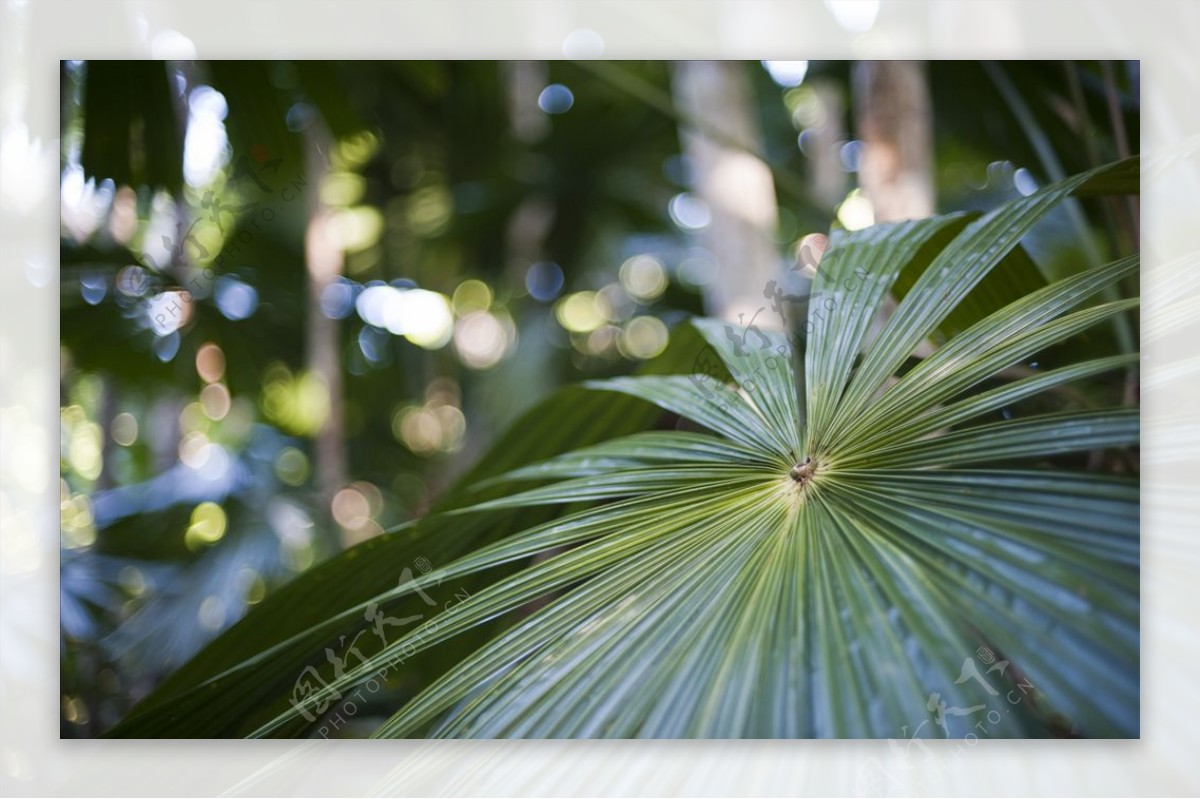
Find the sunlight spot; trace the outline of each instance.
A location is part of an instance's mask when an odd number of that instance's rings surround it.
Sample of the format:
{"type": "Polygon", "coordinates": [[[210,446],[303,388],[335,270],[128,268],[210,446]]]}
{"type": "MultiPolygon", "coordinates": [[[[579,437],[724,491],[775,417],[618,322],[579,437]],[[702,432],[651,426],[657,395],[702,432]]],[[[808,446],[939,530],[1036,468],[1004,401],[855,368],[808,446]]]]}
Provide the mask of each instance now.
{"type": "Polygon", "coordinates": [[[344,319],[354,310],[356,298],[361,287],[354,281],[340,276],[323,288],[320,303],[322,311],[329,319],[344,319]]]}
{"type": "Polygon", "coordinates": [[[308,460],[304,453],[293,447],[284,447],[274,461],[274,471],[281,481],[289,485],[298,486],[304,483],[309,473],[309,465],[308,460]]]}
{"type": "Polygon", "coordinates": [[[633,314],[635,303],[620,283],[610,283],[598,291],[596,297],[597,306],[603,318],[610,322],[619,322],[627,319],[633,314]]]}
{"type": "Polygon", "coordinates": [[[1024,196],[1028,196],[1034,193],[1038,189],[1037,184],[1031,172],[1027,169],[1023,167],[1017,169],[1013,176],[1013,182],[1017,191],[1024,196]]]}
{"type": "Polygon", "coordinates": [[[165,363],[171,361],[178,352],[181,344],[181,338],[177,332],[173,332],[165,336],[161,336],[155,339],[152,345],[152,349],[155,355],[160,361],[165,363]]]}
{"type": "Polygon", "coordinates": [[[632,296],[645,302],[654,300],[664,292],[668,282],[665,268],[658,259],[648,255],[639,255],[626,260],[620,268],[619,275],[622,287],[632,296]]]}
{"type": "Polygon", "coordinates": [[[379,210],[371,206],[357,206],[338,211],[331,224],[327,228],[332,239],[342,249],[349,252],[360,252],[373,246],[378,242],[384,229],[384,220],[379,210]]]}
{"type": "Polygon", "coordinates": [[[675,195],[668,204],[668,212],[673,222],[679,227],[686,230],[699,230],[708,227],[711,223],[712,217],[710,208],[705,201],[687,192],[675,195]]]}
{"type": "Polygon", "coordinates": [[[780,61],[768,60],[761,62],[772,78],[779,86],[787,88],[799,86],[803,81],[807,72],[809,62],[805,60],[793,61],[780,61]]]}
{"type": "Polygon", "coordinates": [[[487,369],[498,363],[510,346],[508,332],[497,317],[486,311],[475,311],[460,319],[455,326],[454,339],[455,348],[464,363],[474,369],[487,369]]]}
{"type": "Polygon", "coordinates": [[[195,60],[197,53],[195,45],[191,39],[178,31],[171,29],[164,29],[154,35],[150,46],[152,58],[158,60],[169,60],[184,61],[195,60]]]}
{"type": "Polygon", "coordinates": [[[204,432],[194,431],[183,436],[179,446],[179,458],[187,466],[194,469],[200,469],[211,455],[210,443],[204,432]]]}
{"type": "Polygon", "coordinates": [[[127,565],[121,569],[118,575],[118,581],[122,588],[132,596],[136,597],[142,595],[146,589],[146,581],[142,571],[135,566],[131,565],[127,565]]]}
{"type": "Polygon", "coordinates": [[[479,280],[471,279],[463,282],[453,291],[452,302],[454,313],[460,317],[465,316],[475,311],[487,311],[491,305],[493,296],[490,286],[479,280]]]}
{"type": "Polygon", "coordinates": [[[560,324],[568,331],[579,333],[588,333],[604,324],[604,319],[597,305],[595,292],[584,291],[574,293],[567,296],[558,303],[556,310],[556,316],[560,324]]]}
{"type": "Polygon", "coordinates": [[[319,191],[321,201],[326,205],[333,207],[347,207],[359,201],[365,192],[366,182],[362,176],[351,172],[339,172],[328,173],[321,180],[319,191]]]}
{"type": "Polygon", "coordinates": [[[115,183],[111,180],[102,180],[98,185],[95,177],[87,178],[81,166],[70,164],[63,169],[60,180],[60,218],[62,228],[77,242],[87,241],[100,226],[107,215],[115,194],[115,183]]]}
{"type": "Polygon", "coordinates": [[[825,0],[826,7],[842,27],[852,33],[864,33],[872,28],[876,20],[880,7],[880,0],[825,0]]]}
{"type": "Polygon", "coordinates": [[[136,442],[139,432],[137,419],[130,413],[124,411],[115,416],[111,425],[111,436],[114,441],[121,446],[127,447],[136,442]]]}
{"type": "Polygon", "coordinates": [[[189,526],[185,534],[185,544],[189,550],[194,551],[217,542],[225,535],[227,522],[226,515],[222,507],[214,502],[207,501],[199,504],[193,509],[189,526]]]}
{"type": "Polygon", "coordinates": [[[329,413],[330,403],[329,391],[323,376],[311,371],[303,371],[294,376],[285,365],[277,362],[269,366],[264,374],[262,400],[263,410],[268,419],[275,421],[291,434],[309,436],[314,435],[323,428],[329,413]]]}
{"type": "Polygon", "coordinates": [[[63,696],[63,718],[71,723],[80,725],[87,724],[90,719],[87,706],[83,699],[78,697],[71,697],[63,696]]]}
{"type": "Polygon", "coordinates": [[[201,603],[197,615],[200,624],[208,630],[218,630],[224,625],[226,614],[224,604],[218,596],[209,594],[201,603]]]}
{"type": "Polygon", "coordinates": [[[244,595],[244,600],[247,605],[254,605],[260,603],[265,597],[267,593],[267,586],[265,581],[255,570],[248,567],[243,567],[238,576],[238,581],[242,588],[244,595]]]}
{"type": "Polygon", "coordinates": [[[224,275],[217,280],[214,299],[220,312],[227,318],[234,321],[245,320],[254,314],[258,307],[259,299],[257,290],[252,286],[230,275],[224,275]]]}
{"type": "Polygon", "coordinates": [[[591,29],[581,28],[573,31],[565,38],[562,49],[564,56],[569,59],[594,59],[599,58],[603,55],[605,48],[604,41],[600,34],[591,29]]]}
{"type": "MultiPolygon", "coordinates": [[[[192,317],[192,302],[190,293],[179,290],[173,290],[159,293],[150,298],[146,305],[146,311],[153,329],[157,336],[162,337],[167,336],[177,331],[192,317]]],[[[173,351],[166,361],[175,355],[173,351]]]]}
{"type": "Polygon", "coordinates": [[[85,272],[80,279],[80,286],[81,294],[85,302],[93,306],[97,305],[103,300],[107,293],[107,279],[103,273],[93,272],[85,272]]]}
{"type": "Polygon", "coordinates": [[[525,285],[527,290],[534,299],[543,302],[548,302],[556,298],[562,290],[564,283],[564,276],[561,268],[558,264],[551,262],[539,262],[530,266],[526,272],[525,279],[525,285]]]}
{"type": "Polygon", "coordinates": [[[552,84],[545,87],[540,94],[537,102],[540,109],[547,114],[557,115],[566,113],[574,105],[574,96],[570,89],[561,84],[552,84]]]}
{"type": "Polygon", "coordinates": [[[207,342],[198,349],[195,361],[198,375],[207,383],[214,383],[220,380],[224,374],[225,368],[225,360],[223,351],[218,345],[212,342],[207,342]]]}
{"type": "Polygon", "coordinates": [[[846,230],[853,231],[863,229],[875,223],[873,204],[856,188],[847,197],[838,207],[837,216],[838,220],[846,230]]]}
{"type": "Polygon", "coordinates": [[[679,265],[677,274],[681,282],[693,288],[701,288],[712,283],[716,276],[717,266],[710,251],[700,248],[694,248],[690,253],[679,265]]]}
{"type": "Polygon", "coordinates": [[[391,289],[383,309],[384,326],[394,335],[402,335],[411,342],[426,349],[434,350],[443,347],[450,341],[453,330],[453,315],[449,300],[442,294],[422,289],[391,289]]]}
{"type": "Polygon", "coordinates": [[[367,497],[357,488],[351,486],[342,489],[336,493],[331,502],[331,512],[334,519],[340,526],[353,530],[362,529],[371,519],[371,513],[367,497]]]}
{"type": "Polygon", "coordinates": [[[97,539],[91,504],[87,496],[82,494],[68,496],[60,501],[60,529],[62,544],[69,549],[78,549],[90,546],[97,539]]]}
{"type": "Polygon", "coordinates": [[[668,330],[662,320],[649,316],[641,316],[633,319],[624,328],[618,340],[618,347],[624,355],[638,359],[649,359],[661,353],[666,348],[669,338],[668,330]]]}
{"type": "Polygon", "coordinates": [[[206,416],[215,421],[223,419],[228,413],[231,407],[231,398],[229,390],[222,383],[213,383],[206,386],[200,393],[200,403],[206,416]]]}
{"type": "Polygon", "coordinates": [[[76,426],[71,430],[68,449],[68,460],[73,470],[86,480],[95,480],[100,476],[102,469],[102,442],[103,436],[100,426],[93,422],[86,422],[76,426]]]}
{"type": "Polygon", "coordinates": [[[185,137],[183,170],[185,181],[195,189],[208,185],[229,160],[231,153],[224,121],[229,110],[224,95],[210,86],[200,85],[190,92],[188,102],[189,113],[185,137]]]}

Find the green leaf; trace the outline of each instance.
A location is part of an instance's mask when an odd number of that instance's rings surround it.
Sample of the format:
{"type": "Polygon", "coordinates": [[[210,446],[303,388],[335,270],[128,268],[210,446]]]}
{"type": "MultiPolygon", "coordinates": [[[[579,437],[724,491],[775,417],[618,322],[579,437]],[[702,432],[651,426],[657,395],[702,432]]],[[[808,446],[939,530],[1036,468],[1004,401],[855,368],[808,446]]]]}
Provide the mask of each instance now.
{"type": "MultiPolygon", "coordinates": [[[[369,540],[308,571],[274,593],[156,688],[134,711],[108,734],[114,737],[211,737],[240,735],[249,717],[270,701],[285,708],[297,675],[341,634],[353,632],[368,603],[394,589],[403,572],[422,557],[438,568],[471,551],[475,546],[531,524],[527,512],[472,519],[432,517],[369,540]],[[246,690],[260,699],[251,704],[213,684],[220,675],[261,655],[278,646],[262,667],[247,671],[246,690]]],[[[470,487],[500,473],[584,444],[650,427],[659,415],[654,406],[634,397],[620,398],[568,386],[527,411],[440,503],[437,511],[479,502],[481,495],[470,487]]],[[[689,326],[674,330],[667,351],[643,367],[647,374],[683,371],[691,367],[704,342],[689,326]]],[[[426,610],[420,600],[411,597],[397,606],[396,614],[404,618],[426,610]]],[[[545,519],[557,511],[544,512],[545,519]]]]}
{"type": "MultiPolygon", "coordinates": [[[[928,266],[886,323],[840,400],[838,418],[830,423],[829,435],[835,435],[839,426],[857,418],[875,394],[922,340],[938,327],[954,307],[960,304],[981,279],[1015,247],[1023,235],[1060,202],[1085,187],[1103,186],[1115,182],[1113,175],[1124,176],[1122,165],[1101,167],[1044,187],[1033,194],[1000,206],[967,226],[928,266]]],[[[814,440],[823,443],[826,432],[818,427],[814,440]]]]}
{"type": "Polygon", "coordinates": [[[1070,341],[1138,303],[1095,299],[1139,267],[1132,257],[1011,296],[985,293],[950,325],[946,323],[991,271],[1013,260],[1021,236],[1070,193],[1125,186],[1133,164],[1118,164],[1061,182],[973,221],[959,215],[875,228],[839,239],[817,273],[806,339],[764,332],[760,338],[718,321],[696,320],[695,332],[672,331],[672,346],[653,374],[599,381],[563,393],[530,411],[430,517],[341,556],[295,581],[198,656],[118,729],[119,734],[272,736],[327,732],[338,698],[372,683],[393,685],[395,713],[374,731],[378,737],[962,737],[983,723],[990,737],[1062,735],[1126,737],[1138,735],[1139,556],[1137,480],[1104,467],[1108,449],[1138,444],[1138,410],[1098,407],[1082,392],[1063,403],[1063,388],[1136,363],[1136,355],[1102,351],[1039,373],[1014,369],[1029,356],[1070,341]],[[422,611],[423,591],[466,586],[460,600],[374,641],[336,671],[321,657],[351,651],[340,639],[364,629],[364,613],[422,611]],[[437,570],[396,584],[397,569],[414,557],[436,558],[437,570]],[[894,313],[871,335],[886,298],[905,274],[913,278],[894,313]],[[1091,472],[1059,468],[1063,454],[1093,452],[1091,472]],[[1040,412],[996,420],[986,415],[1035,399],[1040,412]],[[666,411],[700,431],[648,430],[666,411]],[[900,374],[920,343],[948,338],[900,374]],[[300,692],[300,671],[311,664],[322,682],[300,692]]]}

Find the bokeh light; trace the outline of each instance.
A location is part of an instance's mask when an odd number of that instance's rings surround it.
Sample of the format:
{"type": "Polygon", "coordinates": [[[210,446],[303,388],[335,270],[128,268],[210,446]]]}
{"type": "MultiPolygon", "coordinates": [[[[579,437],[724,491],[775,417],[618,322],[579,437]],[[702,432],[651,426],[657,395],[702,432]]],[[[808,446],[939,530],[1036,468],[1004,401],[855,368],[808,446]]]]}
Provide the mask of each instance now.
{"type": "Polygon", "coordinates": [[[208,185],[228,162],[231,155],[224,122],[228,112],[228,106],[224,95],[210,86],[202,85],[193,88],[188,97],[188,118],[184,147],[183,171],[186,182],[193,187],[202,187],[208,185]]]}
{"type": "Polygon", "coordinates": [[[1014,186],[1019,193],[1024,196],[1028,196],[1034,193],[1038,187],[1037,183],[1032,174],[1028,169],[1023,167],[1017,169],[1013,175],[1013,180],[1014,186]]]}
{"type": "Polygon", "coordinates": [[[427,349],[439,349],[450,341],[453,330],[453,310],[450,300],[440,293],[421,289],[406,289],[377,283],[368,285],[359,295],[356,301],[356,307],[361,318],[372,326],[386,329],[394,335],[403,336],[413,343],[427,349]]]}
{"type": "Polygon", "coordinates": [[[604,318],[597,306],[596,293],[591,291],[581,291],[565,296],[558,304],[556,308],[556,317],[563,328],[571,332],[580,333],[586,333],[594,330],[604,323],[604,318]]]}
{"type": "Polygon", "coordinates": [[[219,504],[209,501],[199,503],[192,511],[189,525],[185,533],[184,543],[189,550],[195,551],[216,543],[225,535],[227,524],[225,511],[219,504]]]}
{"type": "Polygon", "coordinates": [[[259,300],[257,289],[231,275],[223,275],[216,282],[214,297],[219,311],[228,319],[236,321],[247,319],[253,315],[257,309],[259,300]]]}
{"type": "Polygon", "coordinates": [[[666,349],[669,339],[669,333],[664,323],[655,317],[649,316],[639,316],[631,320],[622,330],[617,343],[621,352],[628,357],[639,359],[648,359],[656,356],[666,349]]]}
{"type": "Polygon", "coordinates": [[[475,369],[488,369],[495,365],[503,358],[511,343],[507,329],[496,316],[486,311],[476,311],[466,315],[455,324],[454,345],[459,356],[466,365],[475,369]]]}
{"type": "Polygon", "coordinates": [[[628,319],[632,314],[635,308],[634,302],[621,283],[609,283],[597,292],[595,301],[602,317],[609,322],[618,322],[628,319]]]}
{"type": "Polygon", "coordinates": [[[110,432],[112,439],[121,446],[126,447],[133,445],[137,441],[139,430],[137,419],[131,413],[123,412],[114,417],[111,425],[110,432]]]}
{"type": "Polygon", "coordinates": [[[838,23],[846,30],[852,33],[864,33],[873,27],[880,9],[880,0],[825,0],[825,5],[838,23]]]}
{"type": "Polygon", "coordinates": [[[804,60],[794,61],[777,61],[769,60],[762,62],[773,80],[781,87],[795,87],[800,85],[805,78],[808,68],[808,61],[804,60]]]}
{"type": "Polygon", "coordinates": [[[527,290],[534,299],[543,302],[549,302],[557,298],[564,286],[564,277],[562,269],[558,264],[551,262],[538,262],[529,267],[525,275],[525,285],[527,290]]]}
{"type": "Polygon", "coordinates": [[[197,612],[197,618],[202,627],[211,630],[219,630],[224,626],[226,619],[226,612],[225,605],[222,599],[215,595],[209,595],[203,599],[197,612]]]}
{"type": "Polygon", "coordinates": [[[839,222],[846,230],[853,231],[863,229],[875,223],[874,207],[868,198],[859,189],[854,189],[839,206],[837,212],[837,218],[839,222]]]}
{"type": "Polygon", "coordinates": [[[354,311],[356,299],[361,288],[355,281],[339,276],[323,288],[320,303],[322,312],[331,319],[344,319],[354,311]]]}
{"type": "Polygon", "coordinates": [[[599,58],[603,55],[605,48],[604,40],[600,34],[594,30],[586,28],[581,28],[573,31],[565,38],[562,50],[565,57],[569,59],[592,59],[599,58]]]}
{"type": "Polygon", "coordinates": [[[146,305],[146,313],[153,331],[160,337],[168,336],[181,328],[190,320],[193,312],[193,301],[190,293],[182,290],[173,290],[159,293],[153,296],[146,305]]]}
{"type": "Polygon", "coordinates": [[[82,549],[90,546],[96,541],[96,532],[90,499],[85,494],[72,494],[66,486],[66,481],[62,481],[62,489],[60,503],[60,535],[63,546],[69,549],[82,549]]]}
{"type": "Polygon", "coordinates": [[[316,434],[324,425],[329,413],[330,400],[328,387],[323,377],[312,371],[303,371],[295,375],[284,365],[277,362],[268,367],[264,376],[262,400],[265,416],[293,434],[311,436],[316,434]]]}
{"type": "Polygon", "coordinates": [[[361,200],[366,188],[366,180],[360,175],[346,171],[335,171],[324,176],[321,180],[319,194],[322,203],[328,206],[336,208],[346,208],[361,200]]]}
{"type": "Polygon", "coordinates": [[[350,252],[366,250],[378,242],[384,230],[384,219],[379,210],[371,206],[359,206],[340,210],[333,218],[326,232],[340,249],[350,252]]]}
{"type": "Polygon", "coordinates": [[[625,261],[619,271],[621,286],[632,296],[644,302],[652,301],[664,293],[668,283],[666,270],[661,261],[649,255],[637,255],[625,261]]]}
{"type": "Polygon", "coordinates": [[[458,285],[452,296],[452,305],[454,313],[460,317],[468,315],[475,311],[486,311],[491,307],[493,295],[489,286],[482,281],[472,279],[465,281],[458,285]]]}
{"type": "Polygon", "coordinates": [[[561,84],[552,84],[545,87],[540,94],[537,101],[539,108],[547,114],[556,115],[566,113],[574,105],[574,96],[570,89],[561,84]]]}
{"type": "Polygon", "coordinates": [[[700,230],[706,228],[711,224],[712,216],[709,206],[701,198],[685,192],[675,195],[668,204],[668,211],[671,219],[679,228],[686,230],[700,230]]]}
{"type": "Polygon", "coordinates": [[[295,486],[303,485],[308,477],[310,468],[308,459],[304,453],[295,447],[284,447],[275,458],[274,465],[274,471],[281,481],[288,485],[295,486]]]}
{"type": "Polygon", "coordinates": [[[213,383],[222,379],[225,371],[225,356],[220,346],[212,342],[206,342],[198,348],[196,358],[196,369],[199,376],[207,383],[213,383]]]}
{"type": "Polygon", "coordinates": [[[206,386],[200,393],[200,403],[206,416],[215,421],[221,420],[229,413],[232,401],[229,390],[222,383],[214,383],[206,386]]]}
{"type": "Polygon", "coordinates": [[[395,334],[401,334],[411,342],[427,349],[438,349],[448,343],[452,335],[453,323],[452,309],[446,297],[440,293],[419,289],[396,292],[397,301],[392,307],[394,313],[387,318],[389,331],[395,334]]]}

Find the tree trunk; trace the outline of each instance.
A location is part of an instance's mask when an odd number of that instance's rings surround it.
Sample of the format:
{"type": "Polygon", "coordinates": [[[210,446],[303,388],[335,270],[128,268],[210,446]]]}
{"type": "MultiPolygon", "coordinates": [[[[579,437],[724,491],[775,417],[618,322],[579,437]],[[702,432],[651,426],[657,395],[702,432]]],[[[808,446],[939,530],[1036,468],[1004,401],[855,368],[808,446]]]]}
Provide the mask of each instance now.
{"type": "Polygon", "coordinates": [[[325,154],[329,151],[328,133],[318,125],[314,125],[306,139],[306,162],[310,189],[309,218],[305,236],[305,256],[307,275],[307,368],[324,383],[328,393],[328,416],[314,440],[314,466],[315,486],[328,514],[334,494],[347,483],[347,461],[345,445],[342,373],[340,360],[339,323],[325,315],[320,304],[323,291],[343,272],[343,256],[339,244],[329,235],[333,212],[322,204],[319,197],[319,187],[328,168],[325,154]]]}
{"type": "Polygon", "coordinates": [[[858,136],[864,145],[859,164],[860,185],[874,209],[875,222],[883,222],[925,217],[934,214],[934,185],[932,171],[931,106],[924,63],[913,61],[861,61],[855,67],[855,104],[858,136]]]}
{"type": "MultiPolygon", "coordinates": [[[[860,61],[854,67],[854,100],[858,138],[863,144],[858,166],[859,185],[873,207],[875,223],[927,217],[935,212],[934,187],[932,172],[932,114],[924,63],[912,61],[860,61]]],[[[873,321],[871,336],[877,336],[897,306],[890,294],[884,301],[881,315],[873,321]]],[[[933,345],[927,339],[917,346],[913,355],[925,358],[933,352],[933,345]]]]}
{"type": "MultiPolygon", "coordinates": [[[[683,152],[688,157],[694,194],[708,205],[712,218],[701,239],[714,257],[717,267],[716,277],[706,288],[706,303],[709,314],[746,325],[765,304],[764,291],[771,280],[779,280],[784,271],[776,240],[777,208],[773,178],[769,167],[753,153],[761,152],[761,137],[754,114],[744,63],[728,61],[687,61],[676,64],[673,71],[673,98],[680,115],[683,152]]],[[[780,324],[775,314],[759,314],[756,325],[769,326],[780,324]]]]}
{"type": "Polygon", "coordinates": [[[811,81],[811,87],[816,96],[821,115],[820,123],[807,129],[811,132],[811,146],[805,145],[811,166],[812,194],[823,210],[833,210],[847,195],[848,175],[843,165],[839,150],[846,140],[845,121],[845,102],[843,90],[839,83],[829,78],[817,78],[811,81]]]}

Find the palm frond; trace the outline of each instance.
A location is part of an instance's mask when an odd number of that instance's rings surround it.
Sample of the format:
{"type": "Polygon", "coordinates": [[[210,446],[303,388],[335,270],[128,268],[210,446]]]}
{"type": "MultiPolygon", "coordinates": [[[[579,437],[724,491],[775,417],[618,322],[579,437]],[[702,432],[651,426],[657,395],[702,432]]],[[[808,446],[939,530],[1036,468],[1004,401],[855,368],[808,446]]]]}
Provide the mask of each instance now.
{"type": "Polygon", "coordinates": [[[1110,354],[1015,378],[1005,371],[1109,318],[1134,312],[1136,299],[1089,303],[1138,268],[1137,258],[1124,259],[1047,285],[987,313],[969,314],[934,353],[897,375],[919,344],[945,336],[943,322],[1042,216],[1071,194],[1127,187],[1130,166],[1122,163],[1059,182],[974,220],[955,215],[874,228],[841,237],[817,273],[804,338],[769,332],[748,349],[715,320],[696,320],[695,328],[723,365],[718,377],[676,373],[679,369],[591,383],[581,393],[609,422],[570,450],[545,411],[524,423],[556,441],[534,457],[504,456],[468,480],[438,512],[382,544],[350,551],[289,597],[310,598],[335,579],[355,580],[355,557],[375,590],[381,570],[423,551],[445,556],[437,571],[383,590],[350,592],[247,652],[260,620],[251,613],[220,665],[153,699],[117,733],[228,730],[261,737],[305,729],[306,707],[322,706],[371,678],[415,675],[415,665],[465,641],[377,731],[377,736],[526,737],[836,737],[960,736],[977,726],[984,709],[991,737],[1075,733],[1130,737],[1138,731],[1138,494],[1136,480],[1060,468],[1064,455],[1137,445],[1139,417],[1134,409],[1078,407],[996,420],[995,412],[1132,363],[1137,356],[1110,354]],[[399,633],[296,703],[284,703],[295,676],[285,666],[317,662],[322,646],[361,627],[365,608],[397,608],[446,581],[472,580],[477,589],[449,609],[399,633]],[[701,432],[645,432],[658,407],[697,425],[701,432]],[[871,338],[872,323],[901,273],[910,281],[895,311],[871,338]],[[257,715],[233,715],[236,701],[268,707],[257,715]]]}

